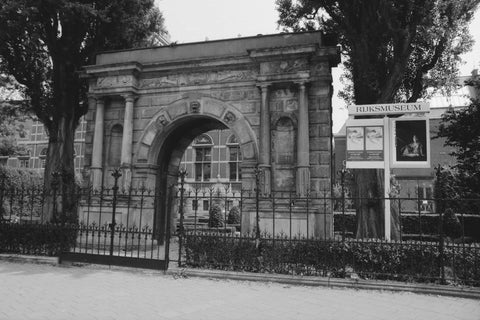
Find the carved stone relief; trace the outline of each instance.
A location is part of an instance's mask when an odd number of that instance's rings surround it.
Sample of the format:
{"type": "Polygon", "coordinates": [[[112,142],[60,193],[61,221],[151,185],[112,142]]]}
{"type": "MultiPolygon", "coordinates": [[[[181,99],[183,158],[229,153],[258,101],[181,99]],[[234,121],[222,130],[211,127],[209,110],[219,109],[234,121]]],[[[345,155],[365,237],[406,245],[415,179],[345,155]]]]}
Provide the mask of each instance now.
{"type": "Polygon", "coordinates": [[[169,122],[169,121],[166,116],[165,114],[161,114],[157,117],[156,121],[157,125],[162,126],[166,126],[169,122]]]}
{"type": "Polygon", "coordinates": [[[328,62],[318,62],[312,69],[312,73],[316,75],[319,75],[330,74],[329,66],[328,62]]]}
{"type": "Polygon", "coordinates": [[[280,61],[276,61],[266,62],[262,63],[260,69],[262,74],[270,74],[289,73],[304,70],[308,67],[306,59],[294,59],[296,60],[280,61]]]}
{"type": "Polygon", "coordinates": [[[135,83],[135,79],[133,75],[118,75],[120,76],[116,76],[102,77],[97,79],[97,87],[100,88],[120,87],[133,86],[135,83]]]}
{"type": "Polygon", "coordinates": [[[224,119],[224,121],[229,125],[230,125],[234,122],[236,121],[236,115],[229,111],[225,114],[224,119]]]}
{"type": "Polygon", "coordinates": [[[198,101],[194,101],[190,102],[190,112],[193,113],[199,113],[200,111],[200,102],[198,101]]]}
{"type": "Polygon", "coordinates": [[[155,88],[177,86],[199,85],[209,83],[219,83],[232,81],[253,80],[256,76],[256,72],[252,70],[234,70],[232,71],[223,71],[203,72],[180,74],[164,76],[152,79],[143,79],[140,84],[140,88],[155,88]]]}

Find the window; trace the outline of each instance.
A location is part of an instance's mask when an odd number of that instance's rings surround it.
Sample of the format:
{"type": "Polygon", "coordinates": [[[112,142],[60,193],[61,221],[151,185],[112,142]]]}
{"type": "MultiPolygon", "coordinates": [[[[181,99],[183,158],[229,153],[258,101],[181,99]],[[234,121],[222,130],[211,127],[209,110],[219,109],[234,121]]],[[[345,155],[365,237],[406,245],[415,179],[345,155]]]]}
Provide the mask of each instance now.
{"type": "Polygon", "coordinates": [[[40,161],[40,168],[44,169],[46,164],[46,160],[47,150],[48,152],[47,148],[43,148],[40,153],[39,157],[40,161]]]}
{"type": "Polygon", "coordinates": [[[241,155],[239,145],[234,135],[233,135],[228,139],[227,146],[228,144],[229,156],[229,179],[232,181],[237,181],[241,180],[241,170],[240,172],[241,155]]]}
{"type": "Polygon", "coordinates": [[[211,152],[213,143],[211,138],[207,135],[201,135],[194,140],[195,155],[195,181],[210,181],[211,177],[211,158],[212,160],[211,152]]]}
{"type": "Polygon", "coordinates": [[[192,210],[197,211],[198,209],[198,200],[192,200],[192,210]]]}
{"type": "Polygon", "coordinates": [[[19,164],[20,168],[28,168],[30,167],[29,162],[29,158],[19,158],[19,164]]]}
{"type": "Polygon", "coordinates": [[[427,199],[431,200],[432,198],[432,187],[430,186],[418,186],[417,189],[418,198],[422,200],[423,199],[427,199]]]}
{"type": "Polygon", "coordinates": [[[209,201],[207,200],[203,200],[203,209],[204,211],[208,211],[209,209],[209,201]]]}

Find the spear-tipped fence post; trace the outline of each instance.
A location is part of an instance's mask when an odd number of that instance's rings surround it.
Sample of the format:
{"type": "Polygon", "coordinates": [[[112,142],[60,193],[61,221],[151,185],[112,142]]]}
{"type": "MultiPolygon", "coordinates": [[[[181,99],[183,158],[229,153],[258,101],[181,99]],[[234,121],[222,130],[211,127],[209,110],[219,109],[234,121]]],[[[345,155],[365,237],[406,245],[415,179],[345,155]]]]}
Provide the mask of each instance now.
{"type": "Polygon", "coordinates": [[[113,256],[114,238],[115,227],[116,223],[115,218],[116,213],[117,197],[118,189],[119,191],[118,182],[119,178],[122,176],[121,172],[119,168],[115,168],[112,173],[112,177],[114,178],[114,185],[112,188],[113,193],[112,208],[112,218],[110,226],[111,231],[110,244],[110,256],[113,256]]]}
{"type": "Polygon", "coordinates": [[[259,214],[260,198],[260,178],[263,172],[261,168],[257,165],[258,166],[254,169],[255,177],[255,184],[256,182],[255,189],[256,209],[256,234],[255,232],[256,240],[256,245],[258,249],[260,238],[260,218],[259,214]]]}
{"type": "Polygon", "coordinates": [[[185,187],[184,189],[185,181],[185,177],[187,176],[187,172],[185,168],[183,168],[179,170],[178,175],[180,178],[180,196],[179,213],[180,217],[179,232],[179,252],[178,263],[179,267],[181,266],[182,244],[183,243],[184,229],[184,197],[185,187]]]}

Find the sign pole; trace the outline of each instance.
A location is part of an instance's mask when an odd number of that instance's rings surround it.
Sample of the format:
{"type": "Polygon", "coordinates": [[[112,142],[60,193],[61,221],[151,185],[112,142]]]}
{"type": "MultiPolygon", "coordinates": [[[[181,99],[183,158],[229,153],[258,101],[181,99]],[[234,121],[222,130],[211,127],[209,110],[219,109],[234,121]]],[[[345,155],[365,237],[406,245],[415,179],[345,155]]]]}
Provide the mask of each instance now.
{"type": "Polygon", "coordinates": [[[384,218],[384,228],[385,240],[391,240],[391,219],[390,192],[390,166],[391,152],[395,152],[391,145],[389,122],[389,119],[387,115],[385,115],[384,120],[384,141],[385,149],[384,164],[384,195],[385,201],[384,205],[385,209],[384,218]]]}

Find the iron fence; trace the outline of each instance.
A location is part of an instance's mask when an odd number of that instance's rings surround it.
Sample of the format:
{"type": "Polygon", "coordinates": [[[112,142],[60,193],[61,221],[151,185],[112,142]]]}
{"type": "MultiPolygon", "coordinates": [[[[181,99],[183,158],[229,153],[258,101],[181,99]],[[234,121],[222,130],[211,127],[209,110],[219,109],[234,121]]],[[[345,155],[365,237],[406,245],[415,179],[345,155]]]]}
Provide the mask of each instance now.
{"type": "Polygon", "coordinates": [[[354,210],[355,203],[363,201],[384,201],[384,198],[370,199],[355,199],[344,193],[339,197],[327,190],[302,196],[285,192],[260,193],[260,187],[246,190],[226,184],[197,185],[185,182],[185,177],[180,176],[179,185],[170,187],[167,196],[146,188],[119,190],[117,177],[113,186],[97,190],[77,188],[74,195],[76,201],[74,210],[53,208],[60,214],[55,223],[49,221],[47,198],[57,199],[63,194],[54,189],[48,193],[41,189],[22,189],[0,188],[1,211],[0,234],[0,251],[29,254],[58,255],[64,259],[157,268],[166,268],[171,260],[182,266],[244,271],[272,272],[288,274],[387,279],[406,281],[449,282],[480,286],[480,213],[474,209],[480,207],[479,199],[442,199],[411,197],[389,199],[399,214],[399,236],[394,242],[383,239],[361,239],[357,237],[357,217],[354,210]],[[438,207],[471,208],[468,213],[458,211],[448,214],[444,211],[435,212],[438,207]]]}

